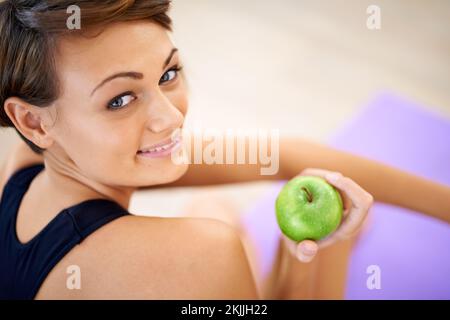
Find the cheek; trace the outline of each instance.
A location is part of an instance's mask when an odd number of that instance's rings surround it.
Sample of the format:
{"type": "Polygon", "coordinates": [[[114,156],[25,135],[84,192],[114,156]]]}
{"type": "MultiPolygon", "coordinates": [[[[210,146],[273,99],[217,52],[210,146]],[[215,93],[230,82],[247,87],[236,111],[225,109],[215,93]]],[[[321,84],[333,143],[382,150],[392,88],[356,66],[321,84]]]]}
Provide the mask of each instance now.
{"type": "Polygon", "coordinates": [[[61,144],[69,157],[73,160],[79,169],[87,175],[97,180],[111,183],[117,179],[121,179],[121,174],[129,171],[135,162],[135,156],[139,143],[140,132],[139,123],[132,119],[133,117],[119,121],[113,121],[110,119],[99,119],[95,116],[90,118],[80,119],[75,123],[72,121],[64,123],[60,130],[61,144]]]}
{"type": "Polygon", "coordinates": [[[184,117],[186,116],[188,109],[188,93],[185,85],[183,81],[177,89],[171,92],[165,93],[172,104],[172,105],[176,106],[178,110],[182,113],[184,117]]]}
{"type": "Polygon", "coordinates": [[[185,95],[179,98],[179,102],[176,104],[178,107],[178,108],[185,118],[188,110],[188,100],[186,95],[185,95]]]}

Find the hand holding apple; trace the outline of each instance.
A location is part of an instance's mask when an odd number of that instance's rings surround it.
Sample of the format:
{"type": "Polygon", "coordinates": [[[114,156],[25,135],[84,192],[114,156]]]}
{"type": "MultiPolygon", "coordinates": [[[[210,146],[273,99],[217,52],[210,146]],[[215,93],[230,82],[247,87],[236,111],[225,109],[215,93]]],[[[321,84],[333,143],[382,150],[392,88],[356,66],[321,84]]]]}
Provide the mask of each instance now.
{"type": "Polygon", "coordinates": [[[343,210],[343,203],[339,192],[331,185],[326,182],[323,178],[314,176],[297,176],[288,182],[283,188],[279,194],[276,201],[276,211],[277,221],[282,232],[289,238],[295,241],[299,242],[307,239],[312,240],[320,240],[336,230],[341,221],[343,210]]]}
{"type": "Polygon", "coordinates": [[[276,204],[277,221],[283,233],[283,237],[290,252],[303,262],[311,262],[319,247],[325,247],[341,239],[348,238],[358,232],[373,202],[373,197],[352,180],[339,173],[320,169],[309,168],[287,183],[278,196],[276,204]]]}

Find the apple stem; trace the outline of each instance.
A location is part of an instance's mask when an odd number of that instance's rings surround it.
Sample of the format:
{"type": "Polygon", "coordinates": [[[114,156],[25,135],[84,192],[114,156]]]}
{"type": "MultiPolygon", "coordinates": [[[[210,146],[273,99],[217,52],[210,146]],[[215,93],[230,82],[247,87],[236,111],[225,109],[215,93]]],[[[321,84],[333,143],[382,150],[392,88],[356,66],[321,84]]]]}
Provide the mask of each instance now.
{"type": "Polygon", "coordinates": [[[304,187],[300,188],[303,190],[304,190],[307,195],[307,198],[308,202],[312,202],[313,200],[312,194],[304,187]]]}

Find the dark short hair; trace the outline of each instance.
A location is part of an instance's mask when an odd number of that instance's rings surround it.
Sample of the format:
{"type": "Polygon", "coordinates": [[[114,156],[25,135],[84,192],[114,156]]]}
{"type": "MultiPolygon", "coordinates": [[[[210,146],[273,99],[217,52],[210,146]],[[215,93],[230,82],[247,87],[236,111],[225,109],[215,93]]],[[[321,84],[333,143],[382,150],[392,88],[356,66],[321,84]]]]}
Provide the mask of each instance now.
{"type": "MultiPolygon", "coordinates": [[[[0,2],[0,127],[15,127],[5,112],[4,107],[5,100],[10,97],[17,97],[33,105],[40,107],[47,107],[59,98],[60,88],[54,61],[54,55],[55,41],[60,37],[68,34],[81,33],[93,27],[101,27],[113,22],[147,19],[160,25],[166,29],[171,30],[171,20],[167,13],[170,7],[170,0],[104,0],[100,1],[84,0],[75,1],[71,0],[8,0],[0,2]],[[70,15],[66,11],[70,5],[77,5],[81,11],[81,29],[68,29],[67,20],[70,15]]],[[[45,151],[27,139],[15,128],[19,135],[30,147],[36,153],[41,154],[45,151]]]]}

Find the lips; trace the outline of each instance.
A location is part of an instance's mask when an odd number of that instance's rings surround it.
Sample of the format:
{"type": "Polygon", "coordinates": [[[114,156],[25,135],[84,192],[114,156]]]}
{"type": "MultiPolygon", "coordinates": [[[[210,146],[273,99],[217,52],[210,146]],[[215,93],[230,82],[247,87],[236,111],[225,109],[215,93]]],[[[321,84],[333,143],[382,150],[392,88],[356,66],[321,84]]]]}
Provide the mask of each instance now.
{"type": "Polygon", "coordinates": [[[181,140],[181,136],[177,134],[177,136],[165,140],[149,147],[146,147],[138,151],[137,154],[151,157],[154,156],[164,156],[168,154],[179,144],[181,140]]]}

